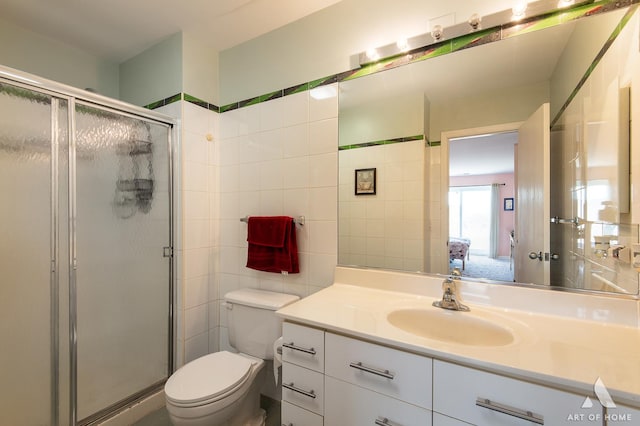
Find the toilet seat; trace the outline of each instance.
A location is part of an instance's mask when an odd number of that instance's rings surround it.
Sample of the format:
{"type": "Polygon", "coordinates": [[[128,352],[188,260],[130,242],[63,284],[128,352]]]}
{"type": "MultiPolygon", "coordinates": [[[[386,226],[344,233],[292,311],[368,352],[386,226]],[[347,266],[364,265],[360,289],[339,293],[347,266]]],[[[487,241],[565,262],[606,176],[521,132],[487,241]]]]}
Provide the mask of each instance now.
{"type": "Polygon", "coordinates": [[[244,386],[251,376],[253,362],[246,357],[226,351],[222,351],[204,356],[188,363],[175,372],[167,381],[165,385],[165,394],[168,401],[175,406],[184,407],[194,407],[213,403],[234,394],[238,389],[244,386]]]}

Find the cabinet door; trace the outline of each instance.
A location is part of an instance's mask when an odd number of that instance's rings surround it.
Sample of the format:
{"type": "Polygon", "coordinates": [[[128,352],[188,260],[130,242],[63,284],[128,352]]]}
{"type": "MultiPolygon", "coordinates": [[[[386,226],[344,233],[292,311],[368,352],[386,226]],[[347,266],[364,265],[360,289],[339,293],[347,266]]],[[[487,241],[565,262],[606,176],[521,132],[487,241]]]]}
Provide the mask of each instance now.
{"type": "Polygon", "coordinates": [[[607,408],[605,416],[607,426],[620,425],[633,425],[640,424],[640,408],[633,408],[617,404],[616,408],[607,408]]]}
{"type": "Polygon", "coordinates": [[[281,424],[285,426],[323,426],[323,417],[309,411],[303,409],[286,401],[282,401],[281,414],[281,424]]]}
{"type": "Polygon", "coordinates": [[[325,380],[326,397],[325,402],[326,406],[324,422],[325,426],[430,426],[432,422],[432,415],[431,411],[401,401],[342,381],[326,375],[325,380]]]}
{"type": "Polygon", "coordinates": [[[468,426],[471,424],[437,413],[433,412],[433,426],[468,426]]]}
{"type": "Polygon", "coordinates": [[[535,425],[531,420],[534,416],[542,419],[545,425],[576,424],[594,424],[588,419],[602,419],[603,414],[600,405],[596,404],[591,408],[581,408],[587,395],[578,395],[538,385],[440,361],[434,361],[434,396],[433,411],[479,426],[492,426],[535,425]],[[516,417],[520,415],[526,419],[516,417]]]}

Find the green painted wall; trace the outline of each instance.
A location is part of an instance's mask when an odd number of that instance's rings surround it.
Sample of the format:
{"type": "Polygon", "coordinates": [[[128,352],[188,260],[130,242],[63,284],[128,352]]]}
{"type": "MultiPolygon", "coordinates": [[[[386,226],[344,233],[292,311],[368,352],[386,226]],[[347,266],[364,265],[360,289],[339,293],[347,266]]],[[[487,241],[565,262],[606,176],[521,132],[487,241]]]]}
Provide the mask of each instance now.
{"type": "Polygon", "coordinates": [[[136,56],[120,64],[120,100],[141,106],[172,96],[182,91],[182,33],[175,33],[159,43],[136,56]]]}
{"type": "Polygon", "coordinates": [[[26,29],[6,20],[0,19],[0,64],[75,87],[83,89],[92,88],[101,94],[114,98],[119,98],[119,75],[118,64],[99,59],[92,55],[61,42],[44,36],[26,29]]]}

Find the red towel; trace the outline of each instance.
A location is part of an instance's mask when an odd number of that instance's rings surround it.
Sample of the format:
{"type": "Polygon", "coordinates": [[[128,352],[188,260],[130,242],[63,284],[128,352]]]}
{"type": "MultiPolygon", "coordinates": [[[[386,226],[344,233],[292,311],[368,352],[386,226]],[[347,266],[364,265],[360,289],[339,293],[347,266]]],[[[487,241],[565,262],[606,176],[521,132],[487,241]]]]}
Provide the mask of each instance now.
{"type": "Polygon", "coordinates": [[[283,272],[292,273],[299,273],[299,265],[295,223],[293,218],[285,216],[262,217],[253,216],[248,218],[248,248],[247,267],[262,271],[279,273],[283,272]]]}

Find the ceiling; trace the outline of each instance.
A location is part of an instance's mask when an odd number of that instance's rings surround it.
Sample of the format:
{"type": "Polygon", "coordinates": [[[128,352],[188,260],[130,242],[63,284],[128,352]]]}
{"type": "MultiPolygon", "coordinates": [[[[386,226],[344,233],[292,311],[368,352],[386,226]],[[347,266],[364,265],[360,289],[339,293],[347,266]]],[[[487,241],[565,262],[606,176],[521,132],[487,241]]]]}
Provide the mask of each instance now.
{"type": "Polygon", "coordinates": [[[506,132],[502,133],[453,139],[449,140],[449,176],[467,176],[514,173],[515,162],[514,157],[514,146],[518,142],[518,132],[506,132]]]}
{"type": "Polygon", "coordinates": [[[0,17],[45,36],[58,40],[106,60],[120,63],[140,53],[170,35],[181,31],[190,34],[217,51],[224,50],[281,27],[340,1],[336,0],[108,0],[104,1],[86,0],[0,0],[0,17]]]}

